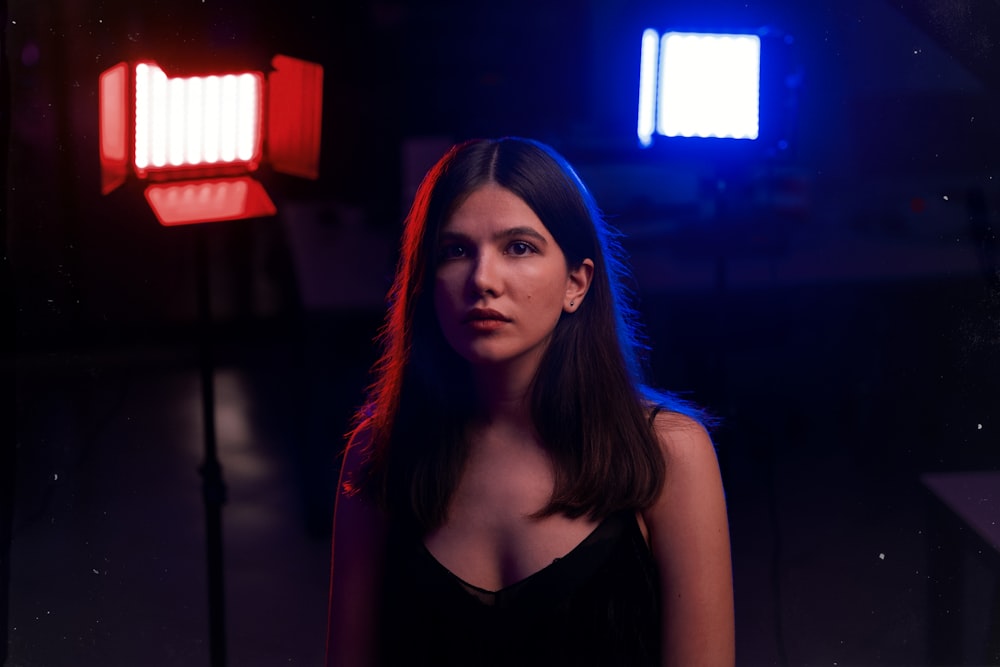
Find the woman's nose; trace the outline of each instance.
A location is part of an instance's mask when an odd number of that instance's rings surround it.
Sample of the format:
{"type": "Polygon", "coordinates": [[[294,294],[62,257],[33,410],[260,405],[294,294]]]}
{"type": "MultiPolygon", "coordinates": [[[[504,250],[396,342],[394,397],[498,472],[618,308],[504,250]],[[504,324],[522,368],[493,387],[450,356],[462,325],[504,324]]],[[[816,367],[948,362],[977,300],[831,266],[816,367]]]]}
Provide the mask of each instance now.
{"type": "Polygon", "coordinates": [[[488,253],[478,253],[473,265],[470,280],[470,286],[475,297],[488,293],[496,296],[499,292],[499,283],[498,268],[496,264],[496,258],[489,257],[488,253]]]}

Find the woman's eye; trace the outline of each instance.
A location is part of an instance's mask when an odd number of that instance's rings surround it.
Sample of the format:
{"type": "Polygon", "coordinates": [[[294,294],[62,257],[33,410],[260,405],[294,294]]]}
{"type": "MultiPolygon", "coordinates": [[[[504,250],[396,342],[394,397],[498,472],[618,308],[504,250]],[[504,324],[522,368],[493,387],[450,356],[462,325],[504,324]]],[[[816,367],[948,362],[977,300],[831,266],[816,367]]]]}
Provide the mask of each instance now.
{"type": "Polygon", "coordinates": [[[440,257],[442,260],[457,259],[465,256],[465,248],[458,244],[449,244],[442,247],[439,252],[440,257]]]}
{"type": "Polygon", "coordinates": [[[519,256],[526,255],[534,252],[535,251],[534,247],[527,243],[522,241],[515,241],[508,246],[507,252],[512,255],[519,256]]]}

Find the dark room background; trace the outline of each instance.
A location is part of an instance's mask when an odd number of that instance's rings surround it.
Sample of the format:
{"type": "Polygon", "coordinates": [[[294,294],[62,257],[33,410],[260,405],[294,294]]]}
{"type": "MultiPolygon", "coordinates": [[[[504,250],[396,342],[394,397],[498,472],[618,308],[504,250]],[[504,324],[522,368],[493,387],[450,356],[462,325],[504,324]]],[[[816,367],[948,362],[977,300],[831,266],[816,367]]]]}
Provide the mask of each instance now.
{"type": "Polygon", "coordinates": [[[341,436],[364,389],[405,210],[424,169],[453,142],[476,136],[526,135],[550,143],[574,164],[609,218],[624,232],[656,384],[684,393],[722,418],[715,433],[730,510],[737,616],[739,665],[995,664],[1000,661],[1000,532],[991,516],[1000,517],[1000,306],[1000,4],[983,0],[658,1],[644,0],[356,0],[5,0],[0,100],[3,142],[3,431],[0,568],[3,665],[209,665],[211,645],[201,466],[204,441],[200,350],[211,339],[216,443],[226,488],[222,525],[226,654],[231,665],[318,665],[323,657],[332,506],[341,436]],[[273,217],[170,228],[159,226],[136,181],[102,196],[98,147],[98,76],[115,63],[149,59],[183,68],[265,70],[276,53],[316,62],[324,68],[320,177],[311,182],[262,169],[259,175],[279,211],[273,217]],[[641,151],[634,136],[640,35],[644,29],[761,30],[786,37],[782,65],[763,72],[778,83],[776,141],[732,152],[663,142],[641,151]],[[198,285],[210,288],[211,320],[198,317],[198,285]],[[204,282],[197,275],[199,246],[208,254],[204,282]]]}

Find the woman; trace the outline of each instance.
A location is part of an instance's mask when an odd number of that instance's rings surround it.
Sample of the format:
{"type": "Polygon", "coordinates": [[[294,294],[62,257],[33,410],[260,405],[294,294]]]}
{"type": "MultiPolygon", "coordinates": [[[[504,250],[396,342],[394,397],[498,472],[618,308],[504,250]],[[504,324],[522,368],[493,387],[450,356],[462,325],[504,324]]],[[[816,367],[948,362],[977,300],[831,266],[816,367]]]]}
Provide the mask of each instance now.
{"type": "Polygon", "coordinates": [[[452,148],[424,178],[408,216],[373,383],[346,450],[335,518],[328,664],[487,665],[731,665],[734,660],[732,582],[726,511],[718,465],[710,438],[689,408],[643,385],[633,314],[623,299],[618,248],[588,192],[568,164],[549,147],[527,139],[473,140],[452,148]]]}

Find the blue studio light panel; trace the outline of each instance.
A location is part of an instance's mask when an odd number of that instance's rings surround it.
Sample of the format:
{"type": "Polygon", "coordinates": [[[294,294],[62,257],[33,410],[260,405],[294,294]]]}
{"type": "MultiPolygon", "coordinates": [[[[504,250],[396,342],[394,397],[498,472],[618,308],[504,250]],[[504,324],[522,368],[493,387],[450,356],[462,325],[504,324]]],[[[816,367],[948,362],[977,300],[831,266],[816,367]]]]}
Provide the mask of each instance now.
{"type": "Polygon", "coordinates": [[[637,132],[640,145],[647,147],[653,143],[654,135],[669,137],[694,137],[757,140],[760,129],[760,67],[761,41],[759,35],[685,32],[667,32],[661,35],[655,29],[646,29],[642,35],[640,65],[640,83],[637,132]]]}

